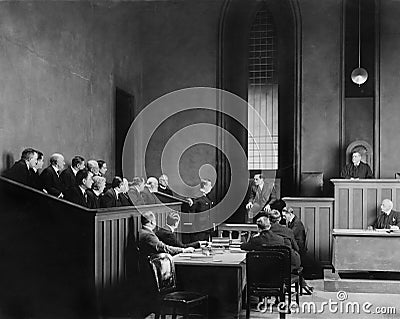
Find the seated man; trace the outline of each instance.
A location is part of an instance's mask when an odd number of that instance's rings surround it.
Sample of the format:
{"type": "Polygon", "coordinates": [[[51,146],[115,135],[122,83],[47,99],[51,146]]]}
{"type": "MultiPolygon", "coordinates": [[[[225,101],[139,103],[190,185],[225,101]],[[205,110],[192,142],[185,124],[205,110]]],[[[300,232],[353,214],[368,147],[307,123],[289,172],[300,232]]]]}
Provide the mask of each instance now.
{"type": "Polygon", "coordinates": [[[251,192],[248,204],[245,206],[248,211],[248,222],[254,222],[253,218],[255,218],[257,214],[261,211],[269,212],[271,209],[271,205],[277,200],[276,191],[273,183],[267,185],[264,181],[264,176],[261,174],[255,174],[254,177],[254,183],[255,189],[251,192]]]}
{"type": "Polygon", "coordinates": [[[107,190],[101,198],[100,200],[100,204],[102,208],[115,207],[121,206],[121,202],[119,198],[119,194],[123,192],[124,188],[124,184],[122,179],[120,177],[116,176],[113,180],[111,186],[111,188],[107,190]]]}
{"type": "Polygon", "coordinates": [[[88,160],[87,165],[87,169],[94,174],[92,175],[94,176],[98,176],[99,174],[99,165],[97,161],[95,160],[88,160]]]}
{"type": "Polygon", "coordinates": [[[364,179],[373,178],[373,174],[371,169],[369,165],[361,161],[361,154],[357,151],[356,151],[352,153],[352,163],[347,164],[343,169],[341,173],[341,177],[343,178],[350,179],[357,179],[359,178],[364,179]]]}
{"type": "Polygon", "coordinates": [[[398,230],[400,226],[400,212],[393,210],[393,203],[392,201],[388,199],[384,199],[382,202],[381,207],[381,211],[372,227],[376,229],[387,229],[398,230]]]}
{"type": "Polygon", "coordinates": [[[92,178],[93,181],[92,188],[86,191],[88,195],[89,204],[90,208],[96,209],[101,207],[101,203],[100,205],[102,195],[104,190],[106,186],[106,177],[94,176],[92,178]]]}
{"type": "Polygon", "coordinates": [[[173,255],[184,252],[193,252],[195,248],[191,247],[184,248],[182,247],[171,246],[164,243],[158,238],[154,232],[154,230],[156,227],[156,220],[154,214],[150,211],[142,213],[141,218],[142,229],[139,232],[139,241],[138,245],[140,252],[141,257],[148,257],[154,254],[163,252],[173,255]]]}
{"type": "Polygon", "coordinates": [[[158,180],[154,177],[149,177],[145,186],[141,194],[146,205],[151,205],[158,204],[161,202],[160,201],[154,193],[159,191],[158,190],[158,180]]]}
{"type": "Polygon", "coordinates": [[[257,224],[259,233],[251,237],[249,241],[241,244],[241,249],[249,251],[252,250],[263,250],[263,246],[271,246],[284,245],[284,241],[282,237],[274,233],[270,230],[271,224],[267,216],[263,216],[258,218],[256,224],[257,224]]]}
{"type": "Polygon", "coordinates": [[[40,151],[37,150],[38,156],[36,164],[31,168],[30,167],[31,181],[31,186],[36,189],[41,191],[45,191],[44,190],[41,179],[40,178],[39,169],[40,171],[43,167],[44,163],[44,154],[40,151]]]}
{"type": "Polygon", "coordinates": [[[78,172],[79,171],[84,169],[85,167],[85,161],[83,157],[78,155],[72,158],[71,162],[71,166],[62,171],[60,175],[60,178],[63,184],[65,193],[66,192],[68,192],[69,188],[75,187],[77,183],[76,182],[76,176],[78,172]]]}
{"type": "Polygon", "coordinates": [[[271,228],[270,228],[273,233],[282,237],[284,241],[286,246],[290,247],[292,252],[291,256],[292,262],[292,266],[296,269],[300,267],[301,263],[299,252],[299,247],[294,237],[294,234],[292,230],[280,224],[281,216],[280,212],[276,210],[271,210],[268,214],[269,219],[271,223],[271,228]]]}
{"type": "Polygon", "coordinates": [[[64,192],[64,187],[60,178],[60,174],[64,167],[65,163],[63,155],[56,153],[50,157],[50,165],[42,171],[40,176],[42,184],[47,193],[51,195],[55,196],[59,198],[64,198],[63,190],[64,192]]]}
{"type": "Polygon", "coordinates": [[[132,201],[133,205],[137,206],[144,205],[146,205],[142,196],[142,192],[144,191],[145,186],[145,182],[143,178],[141,177],[134,177],[128,192],[132,201]]]}
{"type": "Polygon", "coordinates": [[[15,162],[13,166],[4,172],[4,177],[5,177],[28,186],[32,186],[31,171],[35,166],[37,162],[38,158],[38,152],[31,148],[26,148],[28,149],[24,149],[21,155],[21,159],[19,161],[15,162]]]}
{"type": "Polygon", "coordinates": [[[133,203],[128,193],[129,189],[129,184],[127,179],[125,178],[123,178],[123,182],[124,186],[123,187],[123,191],[119,194],[120,196],[121,206],[133,206],[133,203]]]}
{"type": "Polygon", "coordinates": [[[305,228],[302,222],[294,213],[292,208],[290,207],[285,207],[282,211],[283,215],[285,218],[287,222],[287,227],[293,231],[295,239],[299,247],[299,251],[300,255],[301,256],[306,253],[307,250],[306,245],[306,237],[305,228]]]}
{"type": "Polygon", "coordinates": [[[208,242],[204,241],[196,241],[191,243],[185,244],[180,241],[176,236],[175,231],[178,227],[180,220],[180,214],[176,212],[172,212],[167,215],[166,226],[162,228],[159,228],[156,232],[157,237],[164,243],[171,246],[187,248],[186,247],[198,248],[202,245],[204,245],[208,242]]]}
{"type": "Polygon", "coordinates": [[[76,185],[71,187],[66,191],[65,195],[65,199],[70,201],[76,204],[89,208],[91,208],[92,202],[88,195],[87,190],[91,188],[93,183],[92,179],[93,175],[92,173],[85,169],[78,171],[76,175],[76,185]]]}
{"type": "Polygon", "coordinates": [[[159,178],[158,188],[158,192],[164,193],[168,195],[173,196],[173,192],[172,191],[169,187],[168,182],[168,176],[164,174],[162,174],[159,178]]]}

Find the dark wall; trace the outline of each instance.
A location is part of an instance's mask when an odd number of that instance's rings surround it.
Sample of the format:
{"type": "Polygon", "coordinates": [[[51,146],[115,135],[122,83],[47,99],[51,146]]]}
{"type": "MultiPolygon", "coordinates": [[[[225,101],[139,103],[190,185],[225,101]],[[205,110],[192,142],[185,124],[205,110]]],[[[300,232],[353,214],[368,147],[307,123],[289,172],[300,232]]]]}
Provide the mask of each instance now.
{"type": "MultiPolygon", "coordinates": [[[[68,160],[77,153],[87,158],[104,158],[109,164],[109,175],[114,174],[115,148],[114,134],[115,98],[115,87],[119,87],[135,97],[136,105],[139,110],[153,100],[166,93],[189,86],[215,86],[217,39],[217,28],[221,1],[197,1],[159,2],[155,1],[109,2],[42,2],[1,2],[0,7],[0,45],[1,100],[0,115],[0,150],[4,159],[0,164],[1,171],[14,159],[19,158],[21,150],[28,145],[42,150],[47,158],[52,152],[62,152],[68,160]]],[[[175,128],[172,122],[165,130],[168,134],[175,128]]],[[[149,172],[159,173],[156,167],[149,172]]],[[[205,154],[206,160],[212,160],[205,154]]]]}

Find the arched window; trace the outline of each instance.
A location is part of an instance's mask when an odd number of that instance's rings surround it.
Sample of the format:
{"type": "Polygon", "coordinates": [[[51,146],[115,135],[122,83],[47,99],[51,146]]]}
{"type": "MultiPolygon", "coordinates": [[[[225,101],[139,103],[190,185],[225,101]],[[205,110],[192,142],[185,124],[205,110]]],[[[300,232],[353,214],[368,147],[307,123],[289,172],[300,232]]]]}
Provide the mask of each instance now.
{"type": "Polygon", "coordinates": [[[248,120],[248,170],[274,170],[278,169],[278,101],[277,47],[276,30],[273,19],[265,4],[264,4],[257,13],[251,27],[248,50],[249,50],[248,61],[249,70],[248,75],[248,101],[249,105],[248,120]],[[260,117],[255,116],[252,107],[260,114],[260,117]]]}

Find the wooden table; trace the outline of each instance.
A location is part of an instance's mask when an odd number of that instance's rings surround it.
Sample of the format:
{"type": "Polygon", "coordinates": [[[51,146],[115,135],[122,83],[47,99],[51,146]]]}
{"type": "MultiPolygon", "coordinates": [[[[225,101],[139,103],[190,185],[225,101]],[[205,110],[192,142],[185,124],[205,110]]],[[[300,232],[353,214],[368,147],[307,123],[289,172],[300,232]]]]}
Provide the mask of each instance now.
{"type": "Polygon", "coordinates": [[[378,230],[335,229],[333,231],[333,266],[337,272],[350,271],[375,271],[400,272],[400,231],[378,230]]]}
{"type": "Polygon", "coordinates": [[[208,257],[200,257],[201,253],[196,251],[192,257],[188,254],[180,254],[173,257],[177,275],[178,284],[182,289],[209,294],[209,306],[210,318],[218,318],[223,314],[232,313],[234,317],[239,317],[246,280],[245,266],[246,252],[232,252],[227,250],[221,254],[215,254],[208,257]]]}

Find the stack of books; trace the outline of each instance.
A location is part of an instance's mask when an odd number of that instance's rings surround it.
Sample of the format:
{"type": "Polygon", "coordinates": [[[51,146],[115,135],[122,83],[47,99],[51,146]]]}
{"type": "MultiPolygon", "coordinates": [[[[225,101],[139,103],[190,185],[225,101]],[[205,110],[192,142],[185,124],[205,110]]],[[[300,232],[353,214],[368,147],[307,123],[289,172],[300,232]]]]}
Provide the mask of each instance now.
{"type": "Polygon", "coordinates": [[[230,242],[230,241],[228,237],[213,237],[211,246],[214,248],[229,248],[230,242]]]}

